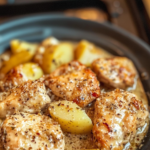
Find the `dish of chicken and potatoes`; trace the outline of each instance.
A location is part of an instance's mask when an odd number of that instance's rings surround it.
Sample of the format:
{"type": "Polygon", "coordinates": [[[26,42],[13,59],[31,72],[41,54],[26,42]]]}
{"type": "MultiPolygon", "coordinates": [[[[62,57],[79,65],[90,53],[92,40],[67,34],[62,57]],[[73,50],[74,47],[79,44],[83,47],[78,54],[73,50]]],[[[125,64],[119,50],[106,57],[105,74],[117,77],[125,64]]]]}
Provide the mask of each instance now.
{"type": "Polygon", "coordinates": [[[114,56],[101,48],[85,40],[81,40],[79,43],[75,43],[66,41],[60,41],[53,37],[49,37],[40,43],[31,43],[15,39],[10,42],[10,49],[0,55],[0,150],[89,150],[135,150],[142,147],[142,142],[148,130],[149,124],[149,119],[148,102],[137,72],[132,61],[125,57],[114,56]]]}

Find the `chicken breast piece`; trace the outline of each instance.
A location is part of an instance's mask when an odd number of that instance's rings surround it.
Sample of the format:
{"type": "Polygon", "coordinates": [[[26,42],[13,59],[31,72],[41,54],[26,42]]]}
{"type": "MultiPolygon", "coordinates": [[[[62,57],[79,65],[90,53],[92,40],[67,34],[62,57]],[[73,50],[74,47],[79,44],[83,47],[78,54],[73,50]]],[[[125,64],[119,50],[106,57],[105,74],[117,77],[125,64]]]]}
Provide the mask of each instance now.
{"type": "Polygon", "coordinates": [[[100,81],[104,83],[109,86],[113,86],[112,87],[125,89],[127,87],[133,86],[136,75],[137,74],[134,68],[133,64],[128,58],[124,57],[115,57],[113,58],[100,58],[96,60],[92,63],[92,69],[96,74],[99,80],[100,81]]]}
{"type": "Polygon", "coordinates": [[[42,111],[40,110],[47,106],[50,102],[51,101],[48,95],[47,95],[44,83],[39,80],[36,81],[29,81],[25,82],[20,85],[0,94],[0,118],[5,118],[7,114],[8,115],[12,114],[16,111],[18,111],[30,113],[37,113],[42,111]]]}
{"type": "Polygon", "coordinates": [[[102,93],[100,98],[97,99],[95,105],[94,123],[93,132],[94,138],[97,145],[101,150],[122,150],[125,144],[130,141],[130,142],[134,140],[136,133],[138,128],[144,126],[145,123],[149,113],[148,112],[147,108],[142,103],[142,101],[138,100],[135,94],[130,93],[122,90],[116,89],[117,90],[106,93],[102,93]]]}
{"type": "Polygon", "coordinates": [[[24,82],[28,80],[26,76],[21,73],[21,66],[17,67],[16,67],[10,70],[0,82],[0,91],[5,91],[10,89],[14,87],[15,86],[17,86],[23,82],[24,82]]]}
{"type": "Polygon", "coordinates": [[[54,121],[50,118],[46,116],[32,114],[22,113],[18,113],[13,115],[7,116],[7,117],[3,123],[1,130],[1,135],[0,137],[4,146],[5,150],[64,150],[65,145],[64,140],[64,136],[58,123],[54,121]]]}
{"type": "Polygon", "coordinates": [[[63,99],[76,102],[80,107],[84,107],[85,106],[100,96],[100,90],[99,83],[94,73],[84,65],[76,61],[73,61],[69,63],[60,67],[57,69],[52,73],[45,78],[45,85],[50,88],[53,93],[57,96],[63,99]]]}

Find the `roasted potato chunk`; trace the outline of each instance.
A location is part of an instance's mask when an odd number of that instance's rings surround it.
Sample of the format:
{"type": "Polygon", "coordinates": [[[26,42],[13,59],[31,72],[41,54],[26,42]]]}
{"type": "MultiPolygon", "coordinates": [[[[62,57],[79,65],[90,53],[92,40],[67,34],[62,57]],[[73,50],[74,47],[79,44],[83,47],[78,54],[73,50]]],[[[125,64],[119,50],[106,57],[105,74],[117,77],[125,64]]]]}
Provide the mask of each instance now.
{"type": "Polygon", "coordinates": [[[35,55],[33,59],[33,61],[37,63],[41,66],[42,66],[43,60],[43,54],[45,53],[45,49],[50,46],[54,45],[58,45],[59,43],[59,42],[56,38],[52,37],[49,37],[44,40],[42,42],[38,47],[35,55]]]}
{"type": "Polygon", "coordinates": [[[49,73],[53,72],[56,68],[63,64],[67,63],[73,60],[73,48],[72,44],[66,42],[62,42],[64,43],[61,43],[57,45],[53,45],[45,49],[45,51],[43,55],[42,62],[42,68],[44,72],[48,74],[49,73]]]}
{"type": "Polygon", "coordinates": [[[103,52],[98,50],[95,46],[95,45],[85,40],[82,40],[77,46],[75,50],[75,59],[82,63],[83,64],[88,65],[86,66],[91,66],[91,64],[95,59],[103,57],[106,57],[105,52],[103,54],[103,52]]]}
{"type": "Polygon", "coordinates": [[[93,126],[92,123],[91,119],[88,117],[84,110],[83,110],[76,104],[72,102],[65,100],[64,101],[60,101],[54,102],[51,103],[49,109],[50,114],[54,120],[58,121],[61,126],[61,127],[65,132],[69,132],[77,134],[82,134],[91,132],[93,126]]]}
{"type": "Polygon", "coordinates": [[[10,44],[11,50],[13,54],[15,54],[22,51],[32,51],[30,52],[35,53],[38,45],[36,44],[23,41],[22,41],[15,39],[11,41],[10,44]]]}
{"type": "Polygon", "coordinates": [[[43,71],[42,70],[39,66],[38,64],[34,63],[30,63],[32,62],[28,63],[27,63],[19,65],[10,70],[0,82],[0,91],[4,91],[12,88],[15,86],[17,86],[26,81],[30,80],[34,80],[38,79],[43,75],[43,71]]]}
{"type": "Polygon", "coordinates": [[[43,75],[43,71],[42,70],[39,66],[38,64],[34,63],[33,63],[29,62],[31,63],[26,63],[20,66],[23,68],[21,69],[23,74],[30,80],[34,80],[38,79],[43,75]]]}
{"type": "Polygon", "coordinates": [[[31,60],[34,54],[33,52],[29,51],[22,51],[17,53],[13,55],[12,55],[8,61],[3,62],[3,64],[0,70],[1,75],[2,74],[5,74],[11,70],[11,69],[20,64],[25,63],[31,60]]]}
{"type": "Polygon", "coordinates": [[[57,45],[59,43],[59,39],[58,41],[55,37],[49,37],[45,39],[42,41],[42,46],[44,46],[57,45]]]}

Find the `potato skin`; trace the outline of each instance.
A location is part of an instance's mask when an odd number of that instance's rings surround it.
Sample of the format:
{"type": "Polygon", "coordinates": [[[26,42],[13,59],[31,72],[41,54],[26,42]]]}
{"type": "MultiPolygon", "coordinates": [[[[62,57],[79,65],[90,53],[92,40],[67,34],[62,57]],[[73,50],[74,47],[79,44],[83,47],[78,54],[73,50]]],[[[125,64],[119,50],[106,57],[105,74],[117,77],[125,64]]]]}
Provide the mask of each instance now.
{"type": "Polygon", "coordinates": [[[62,131],[78,134],[90,133],[93,127],[91,119],[88,117],[84,110],[83,110],[76,104],[72,102],[65,100],[61,101],[53,102],[50,104],[49,110],[50,114],[54,120],[58,121],[61,126],[61,128],[64,130],[62,131]]]}
{"type": "Polygon", "coordinates": [[[66,42],[62,42],[64,43],[61,43],[57,45],[53,45],[46,48],[44,54],[43,53],[42,64],[42,68],[44,72],[45,73],[47,74],[52,72],[57,68],[63,64],[67,63],[73,60],[73,48],[72,44],[66,42]]]}

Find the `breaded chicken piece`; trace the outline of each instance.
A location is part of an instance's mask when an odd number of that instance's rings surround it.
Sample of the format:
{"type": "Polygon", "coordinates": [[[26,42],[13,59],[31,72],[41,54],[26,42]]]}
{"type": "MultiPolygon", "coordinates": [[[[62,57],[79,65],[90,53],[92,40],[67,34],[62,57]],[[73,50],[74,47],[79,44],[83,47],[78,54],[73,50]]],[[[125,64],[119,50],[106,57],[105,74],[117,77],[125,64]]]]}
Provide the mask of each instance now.
{"type": "Polygon", "coordinates": [[[45,86],[44,83],[39,80],[35,81],[29,81],[25,82],[20,85],[0,94],[0,118],[5,118],[7,114],[8,115],[12,114],[16,111],[18,111],[30,113],[37,113],[42,111],[40,110],[47,106],[46,105],[50,103],[51,100],[50,99],[46,92],[45,86]]]}
{"type": "Polygon", "coordinates": [[[21,73],[21,65],[16,67],[15,67],[8,72],[5,76],[0,82],[0,91],[5,91],[10,89],[14,87],[15,86],[17,86],[23,82],[27,81],[28,80],[26,76],[21,73]]]}
{"type": "Polygon", "coordinates": [[[45,85],[50,88],[53,93],[57,96],[63,99],[70,100],[68,101],[73,101],[79,105],[80,107],[84,107],[85,106],[100,96],[100,90],[99,83],[94,73],[84,65],[76,61],[73,61],[69,63],[62,66],[57,69],[52,73],[45,78],[45,85]]]}
{"type": "Polygon", "coordinates": [[[99,80],[100,81],[106,84],[106,85],[111,86],[117,88],[126,89],[124,88],[133,86],[135,77],[137,73],[136,72],[132,63],[128,58],[124,57],[115,57],[111,58],[100,58],[96,60],[92,63],[92,69],[96,74],[99,80]]]}
{"type": "Polygon", "coordinates": [[[144,126],[145,123],[149,113],[148,112],[147,108],[142,103],[142,101],[138,100],[135,94],[127,92],[122,90],[116,89],[117,90],[106,93],[102,93],[100,98],[97,99],[95,105],[94,124],[93,131],[94,139],[98,147],[102,150],[122,150],[125,144],[130,141],[131,142],[135,137],[138,128],[144,126]]]}
{"type": "Polygon", "coordinates": [[[64,140],[64,136],[61,130],[60,125],[49,117],[43,115],[39,115],[23,113],[18,113],[13,115],[7,116],[7,117],[3,123],[1,130],[1,135],[0,137],[4,146],[5,150],[64,150],[65,145],[64,140]]]}

